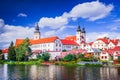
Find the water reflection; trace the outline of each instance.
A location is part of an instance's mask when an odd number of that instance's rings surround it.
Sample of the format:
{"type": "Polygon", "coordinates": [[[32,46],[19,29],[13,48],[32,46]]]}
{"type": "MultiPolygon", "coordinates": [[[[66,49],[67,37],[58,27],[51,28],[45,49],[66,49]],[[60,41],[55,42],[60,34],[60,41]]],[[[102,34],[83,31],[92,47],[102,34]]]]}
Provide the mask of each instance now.
{"type": "Polygon", "coordinates": [[[11,65],[3,64],[5,65],[0,65],[0,80],[120,80],[120,68],[110,67],[101,67],[103,68],[95,67],[75,67],[61,66],[57,66],[53,65],[49,66],[31,65],[11,65]]]}

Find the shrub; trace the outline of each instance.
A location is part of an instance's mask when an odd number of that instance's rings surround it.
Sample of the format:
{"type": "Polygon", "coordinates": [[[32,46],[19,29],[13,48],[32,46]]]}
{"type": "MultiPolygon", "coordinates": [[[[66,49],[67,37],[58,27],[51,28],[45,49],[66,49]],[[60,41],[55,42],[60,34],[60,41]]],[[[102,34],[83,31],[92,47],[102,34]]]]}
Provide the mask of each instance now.
{"type": "Polygon", "coordinates": [[[43,55],[42,53],[41,59],[45,61],[49,61],[50,55],[49,53],[44,53],[43,55]]]}
{"type": "Polygon", "coordinates": [[[64,61],[69,61],[76,60],[76,55],[72,54],[68,54],[64,57],[64,61]]]}

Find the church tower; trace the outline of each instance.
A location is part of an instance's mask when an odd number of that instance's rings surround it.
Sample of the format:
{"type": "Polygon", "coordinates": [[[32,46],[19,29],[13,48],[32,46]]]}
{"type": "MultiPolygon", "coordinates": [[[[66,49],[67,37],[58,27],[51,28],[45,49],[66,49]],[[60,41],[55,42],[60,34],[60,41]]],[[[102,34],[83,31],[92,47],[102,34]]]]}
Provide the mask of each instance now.
{"type": "Polygon", "coordinates": [[[86,32],[84,27],[83,26],[81,33],[81,42],[86,42],[86,32]]]}
{"type": "Polygon", "coordinates": [[[37,23],[35,27],[34,36],[34,40],[36,40],[40,39],[40,35],[38,23],[37,23]]]}
{"type": "Polygon", "coordinates": [[[78,26],[76,34],[76,41],[79,45],[81,42],[81,31],[80,26],[78,26]]]}

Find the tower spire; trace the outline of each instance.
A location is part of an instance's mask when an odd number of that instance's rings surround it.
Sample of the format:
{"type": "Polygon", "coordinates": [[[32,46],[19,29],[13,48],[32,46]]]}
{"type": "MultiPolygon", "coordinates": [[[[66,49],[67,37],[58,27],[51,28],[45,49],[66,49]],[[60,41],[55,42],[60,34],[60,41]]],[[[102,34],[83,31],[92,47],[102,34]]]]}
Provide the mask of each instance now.
{"type": "Polygon", "coordinates": [[[77,32],[81,31],[80,26],[81,25],[78,25],[77,32]]]}
{"type": "Polygon", "coordinates": [[[38,23],[36,23],[34,34],[34,38],[35,40],[40,39],[40,33],[38,23]]]}

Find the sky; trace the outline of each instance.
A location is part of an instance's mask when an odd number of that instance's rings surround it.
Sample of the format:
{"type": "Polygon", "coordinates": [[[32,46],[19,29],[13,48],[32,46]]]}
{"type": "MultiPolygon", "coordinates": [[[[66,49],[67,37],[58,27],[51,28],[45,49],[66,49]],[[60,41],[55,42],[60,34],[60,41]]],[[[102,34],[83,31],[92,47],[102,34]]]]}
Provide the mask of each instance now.
{"type": "Polygon", "coordinates": [[[104,37],[108,37],[112,39],[120,39],[120,8],[119,3],[120,5],[120,0],[0,0],[0,49],[6,48],[9,46],[11,41],[15,42],[16,39],[23,39],[27,37],[31,39],[33,39],[34,30],[36,23],[38,23],[40,28],[41,36],[42,37],[58,36],[59,38],[63,38],[67,36],[74,35],[76,34],[76,30],[79,24],[81,28],[85,27],[86,31],[86,41],[89,42],[94,41],[98,38],[104,37]]]}

